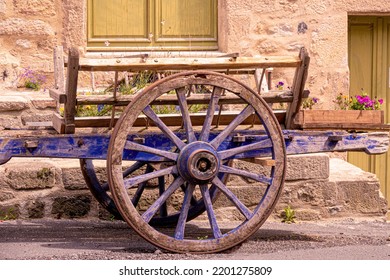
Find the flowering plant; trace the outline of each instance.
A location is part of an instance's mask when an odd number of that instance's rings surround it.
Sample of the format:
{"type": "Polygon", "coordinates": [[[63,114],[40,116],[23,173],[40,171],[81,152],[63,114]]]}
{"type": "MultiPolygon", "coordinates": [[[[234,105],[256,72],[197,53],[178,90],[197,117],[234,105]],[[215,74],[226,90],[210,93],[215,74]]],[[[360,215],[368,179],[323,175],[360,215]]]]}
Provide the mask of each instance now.
{"type": "Polygon", "coordinates": [[[383,99],[375,99],[377,98],[372,99],[368,96],[365,94],[361,95],[357,95],[356,97],[352,97],[352,101],[350,105],[350,109],[355,110],[380,110],[383,103],[383,99]]]}
{"type": "Polygon", "coordinates": [[[307,109],[311,110],[315,104],[316,105],[319,101],[319,98],[314,97],[312,98],[308,97],[310,98],[307,98],[303,101],[302,106],[303,109],[307,109]]]}
{"type": "Polygon", "coordinates": [[[362,95],[357,95],[354,97],[349,97],[341,93],[338,95],[334,101],[338,106],[341,110],[348,110],[346,109],[355,110],[380,110],[383,103],[383,99],[377,99],[377,97],[376,97],[372,99],[368,96],[366,92],[362,91],[362,95]]]}
{"type": "Polygon", "coordinates": [[[24,72],[19,76],[19,80],[25,88],[29,88],[35,90],[33,91],[37,91],[40,90],[41,86],[46,82],[46,76],[33,70],[28,67],[29,68],[24,68],[24,72]]]}
{"type": "Polygon", "coordinates": [[[280,81],[275,85],[276,89],[281,90],[283,90],[284,86],[284,82],[280,81]]]}

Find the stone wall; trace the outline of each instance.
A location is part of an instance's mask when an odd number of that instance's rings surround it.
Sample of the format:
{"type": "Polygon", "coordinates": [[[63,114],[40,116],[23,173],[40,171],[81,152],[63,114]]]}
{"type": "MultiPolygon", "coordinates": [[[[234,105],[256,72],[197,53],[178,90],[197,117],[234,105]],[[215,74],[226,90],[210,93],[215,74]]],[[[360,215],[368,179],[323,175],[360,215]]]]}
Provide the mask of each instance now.
{"type": "MultiPolygon", "coordinates": [[[[321,99],[320,107],[333,109],[331,100],[340,92],[349,93],[348,46],[348,15],[390,15],[390,2],[378,0],[342,0],[338,1],[326,0],[280,0],[276,1],[270,0],[259,1],[243,0],[227,0],[222,3],[222,17],[228,23],[224,26],[221,36],[226,37],[223,49],[230,52],[239,52],[243,55],[274,54],[296,54],[302,45],[308,49],[311,58],[307,88],[311,91],[311,95],[321,99]]],[[[286,77],[282,74],[274,73],[274,80],[282,80],[286,77]]],[[[292,81],[287,81],[287,85],[291,85],[292,81]]]]}
{"type": "MultiPolygon", "coordinates": [[[[280,221],[285,207],[289,206],[296,211],[296,221],[308,221],[351,217],[355,218],[386,219],[387,204],[380,192],[379,182],[373,174],[367,173],[348,163],[336,158],[330,159],[325,153],[301,156],[291,156],[288,160],[288,170],[283,193],[271,217],[280,221]]],[[[38,218],[91,218],[109,219],[113,216],[102,208],[93,197],[87,188],[83,178],[78,160],[42,159],[21,159],[15,158],[0,167],[0,219],[25,218],[33,219],[38,218]]],[[[255,207],[259,201],[259,195],[264,189],[257,186],[231,179],[228,182],[229,188],[247,207],[255,207]]],[[[217,218],[231,221],[240,216],[237,208],[231,205],[227,198],[221,195],[214,205],[217,218]]],[[[170,200],[171,205],[181,206],[183,196],[175,196],[176,200],[170,200]]],[[[105,173],[103,166],[98,167],[99,176],[105,173]]],[[[139,204],[144,205],[150,203],[146,198],[139,204]]],[[[206,221],[207,217],[204,213],[202,218],[206,221]]]]}

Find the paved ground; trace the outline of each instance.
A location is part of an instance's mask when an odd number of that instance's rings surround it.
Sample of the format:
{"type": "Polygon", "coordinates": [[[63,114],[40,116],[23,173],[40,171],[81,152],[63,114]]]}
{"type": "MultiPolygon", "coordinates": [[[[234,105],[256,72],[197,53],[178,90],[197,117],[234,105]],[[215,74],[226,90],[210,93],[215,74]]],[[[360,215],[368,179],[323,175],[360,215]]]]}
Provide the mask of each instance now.
{"type": "MultiPolygon", "coordinates": [[[[38,220],[24,221],[0,221],[0,260],[13,259],[58,259],[62,260],[75,259],[91,259],[95,260],[118,259],[152,259],[156,260],[179,259],[276,259],[284,260],[289,259],[365,259],[390,260],[390,222],[345,221],[313,223],[283,224],[279,222],[268,222],[255,234],[248,240],[241,245],[227,252],[207,255],[173,254],[162,252],[139,237],[123,222],[97,221],[47,220],[38,220]]],[[[194,226],[192,230],[200,230],[194,226]]]]}

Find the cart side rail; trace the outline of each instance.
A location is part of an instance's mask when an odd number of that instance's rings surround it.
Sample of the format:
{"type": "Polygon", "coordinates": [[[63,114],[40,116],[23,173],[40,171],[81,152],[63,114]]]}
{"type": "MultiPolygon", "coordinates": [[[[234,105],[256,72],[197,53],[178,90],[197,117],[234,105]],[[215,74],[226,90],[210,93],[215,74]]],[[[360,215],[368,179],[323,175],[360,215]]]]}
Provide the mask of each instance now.
{"type": "MultiPolygon", "coordinates": [[[[231,75],[254,75],[256,90],[265,100],[268,104],[277,103],[289,104],[286,110],[277,113],[279,122],[287,128],[294,128],[293,118],[298,113],[303,99],[308,97],[310,91],[304,90],[310,58],[305,48],[301,49],[298,56],[275,56],[241,57],[236,53],[215,57],[150,57],[145,54],[136,54],[129,57],[105,58],[80,58],[77,48],[69,48],[68,57],[64,59],[62,47],[57,47],[54,52],[55,87],[49,91],[52,98],[56,100],[58,104],[64,104],[63,114],[55,113],[53,119],[53,126],[57,132],[67,134],[75,132],[76,127],[102,127],[115,125],[117,118],[112,117],[108,122],[107,117],[97,118],[76,118],[76,105],[94,105],[103,104],[115,106],[125,106],[133,100],[134,96],[119,95],[115,90],[113,94],[107,95],[77,96],[77,87],[79,71],[95,72],[100,71],[115,71],[115,89],[118,85],[118,72],[122,72],[157,71],[210,70],[221,72],[231,75]],[[269,87],[271,83],[270,70],[275,68],[296,68],[292,86],[287,90],[270,90],[266,93],[262,94],[263,79],[267,79],[269,87]],[[65,82],[65,66],[67,73],[65,82]]],[[[188,102],[195,104],[208,104],[210,95],[204,94],[195,94],[188,97],[188,102]]],[[[226,93],[221,99],[221,104],[238,104],[243,101],[234,94],[226,93]]],[[[158,105],[177,104],[175,97],[163,96],[153,102],[158,105]]]]}

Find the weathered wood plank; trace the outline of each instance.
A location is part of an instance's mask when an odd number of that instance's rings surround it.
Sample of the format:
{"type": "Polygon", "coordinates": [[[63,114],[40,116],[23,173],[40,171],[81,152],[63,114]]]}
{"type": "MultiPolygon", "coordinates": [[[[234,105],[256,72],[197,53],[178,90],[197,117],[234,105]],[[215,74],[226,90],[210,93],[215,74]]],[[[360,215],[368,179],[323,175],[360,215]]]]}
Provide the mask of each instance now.
{"type": "Polygon", "coordinates": [[[50,97],[54,99],[58,104],[62,104],[66,103],[67,98],[65,93],[62,91],[55,89],[49,89],[49,93],[50,97]]]}
{"type": "MultiPolygon", "coordinates": [[[[262,57],[239,57],[235,58],[223,57],[201,58],[124,58],[92,59],[84,58],[80,60],[80,71],[127,71],[132,72],[149,70],[152,71],[177,70],[194,70],[198,69],[209,70],[239,69],[248,68],[252,69],[257,68],[282,67],[297,67],[301,62],[300,57],[286,56],[264,56],[262,57]]],[[[66,65],[70,63],[67,61],[66,65]]]]}
{"type": "Polygon", "coordinates": [[[308,130],[331,130],[329,129],[338,130],[347,130],[366,131],[389,131],[390,129],[390,124],[370,124],[352,123],[328,124],[324,123],[320,124],[319,123],[315,124],[304,124],[300,126],[301,129],[308,130]]]}
{"type": "Polygon", "coordinates": [[[308,75],[308,69],[310,61],[310,58],[305,48],[302,48],[300,52],[299,57],[302,63],[296,69],[296,70],[292,87],[292,90],[294,98],[288,109],[286,119],[285,127],[288,129],[294,128],[294,119],[295,115],[299,112],[303,101],[303,93],[305,85],[306,80],[308,75]]]}
{"type": "Polygon", "coordinates": [[[65,84],[64,65],[63,48],[62,46],[58,46],[54,48],[53,58],[54,60],[54,88],[60,91],[60,92],[64,92],[65,90],[65,84]]]}
{"type": "MultiPolygon", "coordinates": [[[[105,104],[110,105],[125,106],[131,102],[135,97],[134,95],[123,95],[117,96],[116,100],[112,95],[79,95],[77,98],[77,105],[94,105],[105,104]]],[[[272,91],[265,93],[261,97],[268,103],[287,103],[292,102],[293,98],[291,91],[272,91]]],[[[194,104],[209,104],[210,100],[211,94],[191,94],[186,100],[189,105],[194,104]]],[[[178,105],[178,101],[176,95],[163,95],[158,98],[152,102],[152,105],[178,105]]],[[[219,104],[242,104],[244,103],[242,99],[231,93],[227,93],[220,97],[219,104]]],[[[308,97],[310,91],[304,91],[304,98],[308,97]]]]}
{"type": "MultiPolygon", "coordinates": [[[[76,127],[108,127],[110,123],[111,117],[79,117],[75,119],[75,123],[76,127]]],[[[165,115],[159,115],[160,119],[168,126],[181,126],[182,119],[180,114],[167,114],[165,115]]],[[[226,125],[232,122],[237,115],[237,113],[233,112],[225,112],[221,114],[220,121],[220,125],[226,125]]],[[[204,122],[205,118],[205,113],[198,113],[194,114],[191,114],[191,121],[194,126],[202,126],[204,122]]],[[[138,127],[154,126],[154,123],[145,116],[138,117],[133,126],[138,127]]],[[[280,123],[283,123],[285,116],[285,112],[281,111],[279,112],[275,112],[275,116],[276,116],[280,123]]],[[[246,119],[242,123],[242,125],[252,125],[253,121],[252,115],[246,119]]],[[[216,125],[217,121],[217,115],[215,115],[213,119],[212,125],[216,125]]],[[[254,124],[256,125],[260,124],[259,118],[255,118],[254,124]]],[[[115,123],[119,119],[115,117],[115,123]]]]}
{"type": "Polygon", "coordinates": [[[76,47],[69,49],[69,54],[67,71],[67,75],[66,90],[65,90],[67,97],[67,101],[64,108],[65,129],[65,133],[74,133],[75,129],[74,120],[76,112],[76,101],[77,89],[79,66],[79,53],[76,47]]]}
{"type": "Polygon", "coordinates": [[[52,117],[52,124],[54,129],[60,134],[64,134],[65,132],[65,122],[64,118],[57,113],[54,113],[52,117]]]}
{"type": "MultiPolygon", "coordinates": [[[[52,157],[75,158],[86,158],[105,159],[107,155],[108,145],[110,138],[110,134],[88,134],[66,135],[48,135],[51,131],[45,131],[45,135],[41,135],[39,131],[32,131],[27,136],[22,134],[18,138],[13,134],[9,137],[0,137],[0,163],[4,163],[12,157],[52,157]],[[34,141],[36,148],[26,148],[26,141],[34,141]]],[[[284,131],[284,134],[292,136],[290,140],[286,140],[286,148],[287,154],[303,154],[320,152],[341,151],[363,151],[369,154],[379,154],[387,152],[389,144],[389,132],[355,133],[338,132],[328,131],[324,132],[306,131],[291,131],[284,131]],[[333,136],[340,136],[341,140],[336,142],[328,140],[333,136]]],[[[168,150],[174,150],[174,144],[162,135],[148,130],[144,130],[134,135],[129,135],[129,140],[133,137],[142,137],[146,138],[151,137],[158,141],[149,140],[144,142],[149,143],[154,143],[149,147],[156,148],[160,147],[162,141],[167,144],[171,143],[172,147],[164,147],[168,150]]],[[[235,155],[236,159],[253,158],[266,158],[271,156],[271,151],[266,145],[262,148],[235,155]]],[[[163,157],[142,153],[127,151],[125,160],[130,160],[149,161],[152,157],[155,162],[167,160],[163,157]]],[[[251,136],[247,143],[242,143],[242,145],[250,144],[254,141],[261,141],[269,138],[265,135],[251,135],[249,131],[242,130],[239,134],[251,136]]],[[[221,146],[222,150],[229,149],[232,140],[232,137],[225,139],[221,146]]],[[[178,137],[183,137],[178,132],[178,137]]],[[[19,133],[19,131],[14,131],[14,133],[19,133]]]]}

